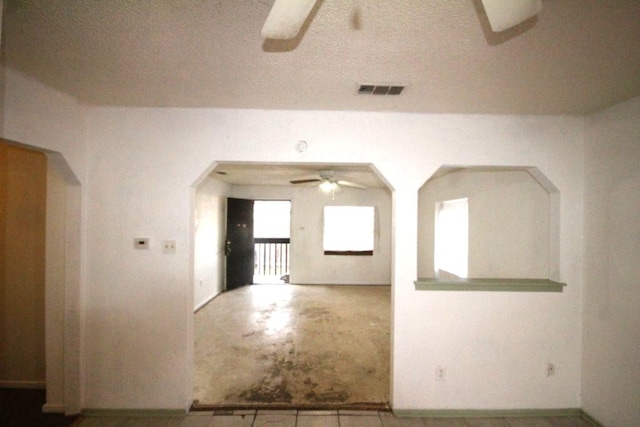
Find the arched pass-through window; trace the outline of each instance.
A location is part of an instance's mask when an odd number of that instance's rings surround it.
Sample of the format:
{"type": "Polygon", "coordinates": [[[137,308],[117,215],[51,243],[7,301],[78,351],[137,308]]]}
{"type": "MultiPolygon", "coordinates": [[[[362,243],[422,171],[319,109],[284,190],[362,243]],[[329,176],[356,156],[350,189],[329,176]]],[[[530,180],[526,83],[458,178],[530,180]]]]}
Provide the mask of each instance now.
{"type": "Polygon", "coordinates": [[[431,290],[553,291],[560,292],[565,284],[552,280],[557,275],[558,255],[558,240],[559,194],[555,186],[535,167],[458,167],[442,166],[419,190],[418,259],[418,278],[415,283],[416,289],[431,290]]]}

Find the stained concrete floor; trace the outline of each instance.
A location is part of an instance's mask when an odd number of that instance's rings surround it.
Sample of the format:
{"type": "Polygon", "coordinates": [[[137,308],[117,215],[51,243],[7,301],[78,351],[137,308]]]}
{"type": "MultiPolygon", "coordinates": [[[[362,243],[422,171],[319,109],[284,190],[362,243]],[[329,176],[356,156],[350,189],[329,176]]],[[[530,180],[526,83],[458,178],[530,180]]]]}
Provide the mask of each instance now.
{"type": "Polygon", "coordinates": [[[194,391],[195,407],[200,409],[220,407],[293,407],[297,408],[384,407],[389,401],[390,312],[390,286],[252,285],[221,294],[206,306],[197,312],[195,318],[195,358],[194,391]]]}

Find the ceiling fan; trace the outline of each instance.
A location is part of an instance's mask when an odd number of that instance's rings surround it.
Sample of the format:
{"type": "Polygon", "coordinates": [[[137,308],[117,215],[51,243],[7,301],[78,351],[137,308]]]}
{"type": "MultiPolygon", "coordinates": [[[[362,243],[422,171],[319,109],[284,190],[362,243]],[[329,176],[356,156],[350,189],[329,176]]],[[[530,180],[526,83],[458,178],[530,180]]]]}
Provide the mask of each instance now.
{"type": "Polygon", "coordinates": [[[335,176],[335,171],[331,170],[322,170],[316,175],[298,178],[289,181],[292,185],[317,184],[320,190],[326,193],[331,193],[333,198],[336,192],[337,193],[341,192],[341,187],[349,187],[363,190],[368,188],[365,185],[345,180],[337,179],[335,176]]]}
{"type": "MultiPolygon", "coordinates": [[[[290,39],[296,36],[307,19],[317,0],[276,0],[265,22],[261,32],[262,37],[266,39],[290,39]]],[[[521,23],[539,13],[542,8],[542,0],[481,0],[493,32],[501,32],[521,23]]]]}

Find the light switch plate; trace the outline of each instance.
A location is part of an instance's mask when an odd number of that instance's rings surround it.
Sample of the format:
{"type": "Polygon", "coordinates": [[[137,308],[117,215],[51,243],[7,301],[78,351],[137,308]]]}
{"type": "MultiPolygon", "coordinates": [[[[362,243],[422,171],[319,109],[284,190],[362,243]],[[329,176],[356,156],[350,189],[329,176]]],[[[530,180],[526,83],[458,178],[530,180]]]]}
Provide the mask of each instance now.
{"type": "Polygon", "coordinates": [[[148,249],[149,245],[149,238],[134,238],[134,248],[137,249],[148,249]]]}

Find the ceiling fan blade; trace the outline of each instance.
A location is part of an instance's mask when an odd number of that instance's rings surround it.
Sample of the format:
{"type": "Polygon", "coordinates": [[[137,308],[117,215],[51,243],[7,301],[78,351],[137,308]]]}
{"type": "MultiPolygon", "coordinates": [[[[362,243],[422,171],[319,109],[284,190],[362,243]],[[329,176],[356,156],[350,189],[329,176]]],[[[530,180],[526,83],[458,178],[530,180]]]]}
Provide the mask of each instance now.
{"type": "Polygon", "coordinates": [[[317,0],[275,0],[272,8],[265,22],[261,31],[262,37],[266,39],[290,39],[295,37],[299,32],[317,0]]]}
{"type": "Polygon", "coordinates": [[[534,16],[540,12],[542,8],[542,0],[482,0],[483,6],[491,27],[494,32],[501,32],[521,23],[526,20],[534,16]]]}
{"type": "Polygon", "coordinates": [[[336,181],[336,182],[339,186],[343,186],[348,187],[359,189],[367,189],[367,186],[360,184],[348,181],[340,180],[336,181]]]}
{"type": "Polygon", "coordinates": [[[321,182],[321,179],[317,178],[312,178],[308,179],[298,179],[290,180],[289,182],[292,184],[301,184],[314,183],[321,182]]]}

